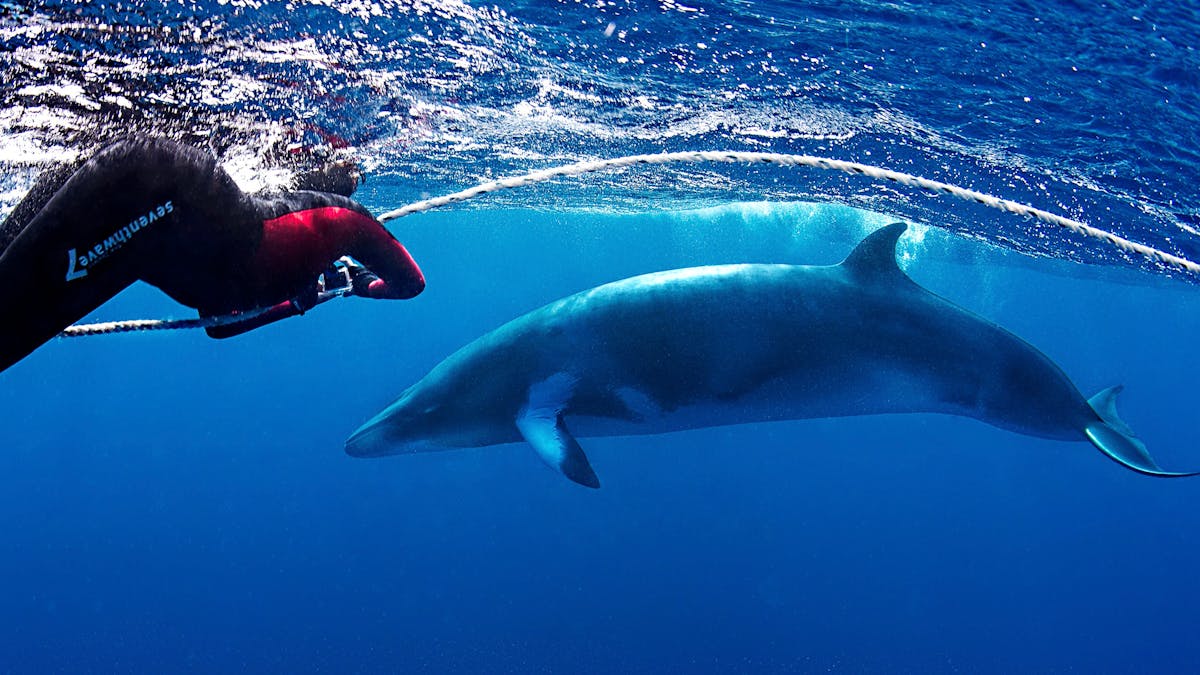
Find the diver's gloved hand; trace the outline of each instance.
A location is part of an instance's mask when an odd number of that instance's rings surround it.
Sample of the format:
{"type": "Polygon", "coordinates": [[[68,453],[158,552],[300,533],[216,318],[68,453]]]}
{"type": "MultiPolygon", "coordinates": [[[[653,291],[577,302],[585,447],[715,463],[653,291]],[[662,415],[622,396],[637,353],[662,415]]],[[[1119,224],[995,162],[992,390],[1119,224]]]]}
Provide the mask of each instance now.
{"type": "Polygon", "coordinates": [[[339,291],[349,287],[349,292],[357,296],[378,299],[385,299],[393,297],[385,281],[366,267],[349,256],[343,256],[327,269],[323,275],[324,281],[323,288],[324,292],[339,291]]]}
{"type": "Polygon", "coordinates": [[[351,292],[355,295],[362,297],[376,298],[385,297],[380,291],[386,287],[386,283],[375,274],[365,267],[350,259],[343,259],[349,273],[351,282],[351,292]]]}

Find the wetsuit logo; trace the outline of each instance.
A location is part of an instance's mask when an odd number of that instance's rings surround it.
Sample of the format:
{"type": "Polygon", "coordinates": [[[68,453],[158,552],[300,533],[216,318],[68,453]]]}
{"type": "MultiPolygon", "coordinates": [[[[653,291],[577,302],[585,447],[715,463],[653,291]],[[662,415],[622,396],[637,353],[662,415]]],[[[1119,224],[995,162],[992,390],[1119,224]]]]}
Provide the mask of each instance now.
{"type": "Polygon", "coordinates": [[[68,269],[65,277],[67,282],[86,277],[89,268],[119,249],[139,231],[174,211],[173,201],[168,200],[146,212],[93,246],[82,251],[72,248],[68,250],[68,269]]]}

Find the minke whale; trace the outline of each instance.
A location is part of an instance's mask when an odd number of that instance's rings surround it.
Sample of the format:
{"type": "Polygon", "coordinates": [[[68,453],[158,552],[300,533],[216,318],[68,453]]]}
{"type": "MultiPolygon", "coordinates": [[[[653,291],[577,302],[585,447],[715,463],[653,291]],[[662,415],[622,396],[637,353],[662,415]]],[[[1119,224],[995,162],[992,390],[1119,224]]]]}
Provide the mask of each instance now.
{"type": "Polygon", "coordinates": [[[527,442],[547,464],[577,483],[596,489],[600,482],[576,437],[653,434],[718,425],[887,413],[942,413],[970,417],[1019,434],[1066,441],[1088,441],[1113,460],[1144,475],[1170,477],[1197,475],[1162,471],[1117,413],[1114,402],[1121,387],[1108,388],[1087,400],[1054,362],[1022,339],[917,285],[897,267],[894,247],[907,226],[898,222],[869,234],[840,265],[825,266],[747,264],[700,267],[649,274],[611,283],[556,301],[488,333],[447,358],[345,441],[351,456],[369,457],[527,442]]]}

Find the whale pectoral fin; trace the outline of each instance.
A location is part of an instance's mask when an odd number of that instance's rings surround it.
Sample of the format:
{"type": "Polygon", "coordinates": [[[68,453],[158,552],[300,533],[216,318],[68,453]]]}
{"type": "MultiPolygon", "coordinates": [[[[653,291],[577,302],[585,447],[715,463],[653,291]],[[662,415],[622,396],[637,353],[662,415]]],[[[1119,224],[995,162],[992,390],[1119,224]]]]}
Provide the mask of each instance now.
{"type": "Polygon", "coordinates": [[[566,427],[561,414],[553,410],[528,411],[516,420],[516,425],[521,434],[547,465],[560,472],[572,481],[590,488],[600,488],[600,483],[582,448],[566,427]]]}
{"type": "Polygon", "coordinates": [[[1118,416],[1115,403],[1116,397],[1122,389],[1120,385],[1103,390],[1088,400],[1089,404],[1101,419],[1089,424],[1085,429],[1085,434],[1092,443],[1105,454],[1125,467],[1143,474],[1158,477],[1184,477],[1200,475],[1200,472],[1168,472],[1161,469],[1149,454],[1144,445],[1133,433],[1126,423],[1118,416]]]}

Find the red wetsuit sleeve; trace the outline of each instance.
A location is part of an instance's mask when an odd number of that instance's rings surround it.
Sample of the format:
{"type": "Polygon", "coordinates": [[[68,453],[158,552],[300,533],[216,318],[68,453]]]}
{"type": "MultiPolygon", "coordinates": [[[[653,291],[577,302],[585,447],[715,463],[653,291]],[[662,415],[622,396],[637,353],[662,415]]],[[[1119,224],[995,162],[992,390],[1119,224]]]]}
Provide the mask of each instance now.
{"type": "Polygon", "coordinates": [[[300,290],[339,257],[349,254],[380,278],[367,289],[359,289],[362,294],[372,298],[403,299],[414,297],[424,289],[425,281],[419,268],[407,251],[373,216],[348,206],[324,205],[289,212],[263,222],[263,237],[258,254],[252,265],[261,286],[274,286],[278,294],[276,300],[285,298],[300,290]]]}
{"type": "Polygon", "coordinates": [[[371,283],[362,293],[369,297],[383,299],[406,299],[418,295],[426,287],[422,272],[404,246],[398,241],[378,222],[364,217],[360,219],[361,224],[348,254],[362,263],[379,278],[371,283]]]}

